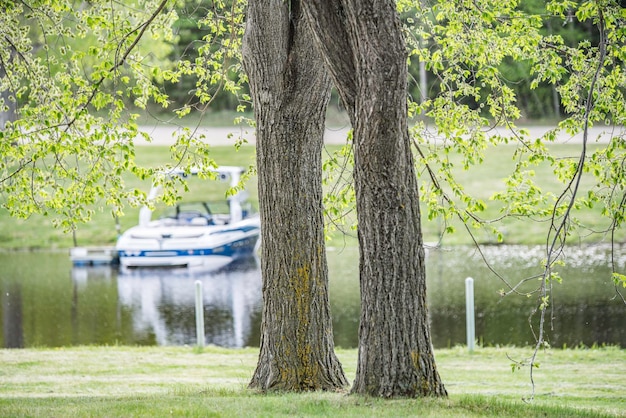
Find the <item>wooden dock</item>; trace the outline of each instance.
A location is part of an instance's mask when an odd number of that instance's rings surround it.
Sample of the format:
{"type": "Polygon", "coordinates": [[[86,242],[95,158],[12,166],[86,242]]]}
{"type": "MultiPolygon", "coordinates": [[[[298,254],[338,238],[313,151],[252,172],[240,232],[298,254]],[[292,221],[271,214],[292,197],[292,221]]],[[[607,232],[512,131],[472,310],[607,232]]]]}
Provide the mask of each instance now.
{"type": "Polygon", "coordinates": [[[73,265],[78,266],[116,265],[119,263],[118,253],[115,247],[101,246],[95,247],[75,247],[70,249],[70,258],[73,265]]]}

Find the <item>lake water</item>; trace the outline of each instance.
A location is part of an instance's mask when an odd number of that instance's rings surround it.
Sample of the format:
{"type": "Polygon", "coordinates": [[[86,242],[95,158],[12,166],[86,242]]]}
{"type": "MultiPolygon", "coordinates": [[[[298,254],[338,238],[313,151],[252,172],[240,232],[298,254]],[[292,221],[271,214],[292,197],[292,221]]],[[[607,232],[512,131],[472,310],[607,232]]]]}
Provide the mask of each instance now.
{"type": "MultiPolygon", "coordinates": [[[[158,270],[121,273],[110,267],[72,267],[67,253],[18,253],[0,253],[1,347],[53,347],[92,344],[155,345],[191,345],[196,343],[194,304],[194,282],[199,279],[203,285],[206,343],[227,347],[258,346],[261,315],[261,280],[258,262],[251,260],[213,274],[198,274],[182,270],[158,270]]],[[[465,279],[470,276],[475,279],[476,335],[480,343],[486,345],[528,345],[534,342],[528,318],[536,305],[537,298],[513,295],[502,298],[498,293],[507,286],[489,270],[472,247],[427,250],[428,304],[431,317],[431,332],[435,347],[447,347],[465,343],[465,279]]],[[[609,249],[604,245],[584,248],[568,248],[567,265],[559,269],[564,283],[554,285],[552,319],[548,325],[548,340],[554,347],[613,343],[626,348],[626,306],[617,295],[611,277],[609,249]]],[[[357,248],[330,247],[329,252],[330,294],[336,345],[347,348],[356,347],[358,341],[359,297],[357,248]]],[[[509,246],[486,246],[483,251],[494,268],[511,284],[537,273],[543,256],[543,247],[509,246]]],[[[618,247],[615,260],[619,272],[625,272],[626,247],[618,247]]],[[[525,291],[538,286],[538,281],[532,280],[524,286],[525,291]]]]}

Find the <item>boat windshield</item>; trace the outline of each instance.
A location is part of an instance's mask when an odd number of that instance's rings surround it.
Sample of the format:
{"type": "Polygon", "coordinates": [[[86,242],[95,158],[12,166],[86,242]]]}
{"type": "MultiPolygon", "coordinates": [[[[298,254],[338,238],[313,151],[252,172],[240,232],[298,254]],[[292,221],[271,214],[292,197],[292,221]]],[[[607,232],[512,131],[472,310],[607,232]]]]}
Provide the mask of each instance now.
{"type": "Polygon", "coordinates": [[[165,206],[155,209],[152,219],[168,218],[181,219],[186,219],[196,217],[205,217],[209,219],[216,214],[223,215],[229,214],[228,202],[224,201],[220,202],[182,202],[175,206],[165,206]]]}

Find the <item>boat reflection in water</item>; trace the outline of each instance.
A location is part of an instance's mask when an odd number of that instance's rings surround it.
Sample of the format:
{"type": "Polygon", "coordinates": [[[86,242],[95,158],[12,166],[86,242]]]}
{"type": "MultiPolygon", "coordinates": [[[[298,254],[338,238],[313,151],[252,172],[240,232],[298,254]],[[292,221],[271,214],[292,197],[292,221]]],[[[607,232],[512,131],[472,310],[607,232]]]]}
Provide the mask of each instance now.
{"type": "Polygon", "coordinates": [[[205,323],[205,344],[212,344],[225,347],[240,347],[259,344],[251,341],[252,327],[252,318],[259,309],[261,297],[261,282],[260,273],[255,258],[249,258],[216,272],[208,273],[196,273],[188,269],[147,269],[125,271],[118,276],[118,291],[120,304],[133,312],[133,327],[136,335],[152,336],[158,345],[196,344],[195,315],[195,280],[202,281],[205,323]]]}
{"type": "MultiPolygon", "coordinates": [[[[121,270],[117,275],[118,311],[121,315],[125,330],[132,329],[132,336],[126,335],[125,343],[144,345],[196,345],[195,314],[195,283],[198,279],[202,283],[205,324],[205,343],[225,347],[258,346],[261,305],[261,275],[257,260],[252,258],[235,262],[218,271],[204,272],[186,268],[121,270]]],[[[79,282],[86,279],[80,274],[74,275],[74,280],[79,282]]]]}

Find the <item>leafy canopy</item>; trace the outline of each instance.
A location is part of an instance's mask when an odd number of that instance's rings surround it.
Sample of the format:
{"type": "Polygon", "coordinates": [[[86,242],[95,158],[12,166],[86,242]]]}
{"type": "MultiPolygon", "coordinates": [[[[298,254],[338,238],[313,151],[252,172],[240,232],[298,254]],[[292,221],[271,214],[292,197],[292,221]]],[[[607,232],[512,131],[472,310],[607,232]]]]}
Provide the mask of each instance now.
{"type": "MultiPolygon", "coordinates": [[[[202,22],[208,33],[201,42],[200,55],[194,62],[183,60],[174,63],[166,60],[175,42],[176,2],[168,0],[125,0],[121,2],[97,1],[76,3],[52,0],[44,2],[11,1],[3,2],[0,25],[0,113],[4,118],[0,133],[0,190],[4,206],[13,216],[26,218],[35,213],[51,216],[55,224],[69,230],[90,219],[95,207],[109,207],[114,215],[121,215],[126,204],[137,205],[145,202],[145,193],[126,187],[124,176],[167,182],[158,169],[138,166],[135,160],[135,140],[141,137],[150,142],[149,136],[139,130],[137,120],[150,104],[168,108],[171,102],[163,87],[164,80],[175,81],[183,74],[195,77],[198,87],[195,94],[198,103],[206,105],[219,88],[237,93],[238,85],[226,76],[237,66],[242,14],[241,3],[227,4],[217,1],[202,22]]],[[[208,167],[213,165],[202,137],[194,137],[190,129],[180,129],[172,150],[172,164],[186,166],[201,164],[208,167]]],[[[189,113],[191,105],[176,109],[179,116],[189,113]]],[[[171,187],[164,198],[171,201],[177,198],[171,187]]]]}

